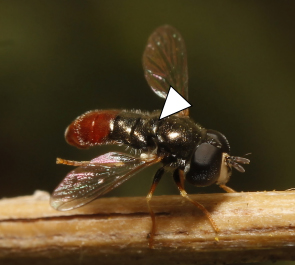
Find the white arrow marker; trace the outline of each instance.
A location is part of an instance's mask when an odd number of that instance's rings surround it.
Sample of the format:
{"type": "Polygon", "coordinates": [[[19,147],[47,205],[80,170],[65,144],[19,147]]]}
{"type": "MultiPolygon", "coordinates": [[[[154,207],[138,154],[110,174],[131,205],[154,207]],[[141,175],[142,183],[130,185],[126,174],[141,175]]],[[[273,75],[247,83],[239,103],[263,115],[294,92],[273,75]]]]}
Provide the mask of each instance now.
{"type": "Polygon", "coordinates": [[[159,119],[162,119],[176,113],[188,108],[192,106],[191,105],[188,101],[186,101],[171,85],[170,88],[161,114],[159,119]]]}

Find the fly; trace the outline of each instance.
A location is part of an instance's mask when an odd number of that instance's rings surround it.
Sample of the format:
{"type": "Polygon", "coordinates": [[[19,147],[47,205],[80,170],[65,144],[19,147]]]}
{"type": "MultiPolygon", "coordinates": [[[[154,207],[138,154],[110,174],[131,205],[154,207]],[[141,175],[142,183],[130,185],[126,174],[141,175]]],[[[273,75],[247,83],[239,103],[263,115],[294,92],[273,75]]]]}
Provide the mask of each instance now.
{"type": "MultiPolygon", "coordinates": [[[[241,172],[245,171],[241,164],[249,164],[250,160],[243,157],[231,156],[229,143],[225,136],[218,131],[207,129],[196,123],[190,118],[188,109],[163,119],[159,120],[161,111],[146,112],[111,109],[112,110],[95,110],[86,112],[74,120],[66,129],[65,136],[67,142],[79,148],[88,148],[92,146],[109,144],[126,145],[141,154],[136,156],[118,152],[110,152],[97,157],[90,161],[72,161],[58,158],[56,163],[78,166],[68,174],[54,191],[51,197],[51,206],[57,210],[64,211],[80,207],[100,197],[120,185],[141,170],[149,166],[161,162],[161,166],[156,173],[147,197],[147,203],[152,222],[152,228],[148,236],[149,240],[149,247],[153,248],[153,240],[156,230],[155,215],[150,205],[150,201],[157,185],[165,172],[173,169],[173,178],[182,196],[199,208],[206,215],[214,230],[218,233],[218,227],[209,213],[203,205],[191,199],[184,189],[184,181],[200,187],[216,184],[227,192],[235,192],[226,185],[231,175],[233,168],[241,172]]],[[[149,38],[143,56],[143,65],[145,77],[150,87],[159,97],[166,98],[170,85],[187,100],[188,96],[188,81],[187,58],[185,44],[181,35],[176,29],[167,24],[156,29],[149,38]]]]}

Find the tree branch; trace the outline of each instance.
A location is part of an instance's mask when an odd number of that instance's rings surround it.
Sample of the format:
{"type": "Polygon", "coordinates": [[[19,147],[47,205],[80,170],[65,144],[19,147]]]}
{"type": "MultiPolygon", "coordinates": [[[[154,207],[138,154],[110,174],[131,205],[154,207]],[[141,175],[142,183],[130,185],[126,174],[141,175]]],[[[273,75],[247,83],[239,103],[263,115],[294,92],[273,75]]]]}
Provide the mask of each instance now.
{"type": "Polygon", "coordinates": [[[155,249],[149,249],[147,237],[151,227],[151,221],[149,216],[145,198],[141,197],[125,198],[102,198],[76,210],[61,212],[56,211],[49,206],[49,195],[45,192],[38,191],[34,195],[0,200],[0,264],[28,264],[28,262],[42,264],[163,264],[210,264],[244,262],[255,262],[269,260],[295,260],[295,191],[218,194],[203,194],[190,196],[195,200],[203,204],[211,214],[220,230],[217,236],[203,213],[180,196],[162,196],[153,198],[151,204],[156,214],[157,231],[154,239],[155,249]]]}

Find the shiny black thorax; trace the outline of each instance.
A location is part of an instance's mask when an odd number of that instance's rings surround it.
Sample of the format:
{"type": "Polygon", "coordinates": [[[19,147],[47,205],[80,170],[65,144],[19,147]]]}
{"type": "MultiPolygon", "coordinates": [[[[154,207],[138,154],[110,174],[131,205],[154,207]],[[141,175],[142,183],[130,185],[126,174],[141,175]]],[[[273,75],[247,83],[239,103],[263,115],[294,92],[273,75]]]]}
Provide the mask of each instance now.
{"type": "Polygon", "coordinates": [[[114,119],[113,129],[110,135],[111,139],[123,144],[127,145],[135,149],[141,149],[143,152],[152,151],[157,148],[157,155],[166,157],[172,161],[177,159],[180,160],[186,160],[191,157],[192,153],[198,144],[206,139],[206,130],[194,122],[191,118],[187,117],[173,115],[163,119],[159,120],[160,111],[155,111],[151,113],[143,113],[136,111],[123,111],[114,119]]]}

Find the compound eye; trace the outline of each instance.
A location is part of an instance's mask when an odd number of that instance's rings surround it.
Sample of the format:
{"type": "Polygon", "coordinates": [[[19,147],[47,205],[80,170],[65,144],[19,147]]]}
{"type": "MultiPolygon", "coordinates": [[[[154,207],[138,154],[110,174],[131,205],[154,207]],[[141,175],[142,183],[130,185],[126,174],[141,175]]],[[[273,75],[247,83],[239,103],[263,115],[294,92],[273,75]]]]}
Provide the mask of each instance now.
{"type": "Polygon", "coordinates": [[[230,146],[228,141],[226,137],[221,133],[217,131],[210,129],[208,129],[207,132],[207,136],[208,136],[217,141],[221,145],[222,151],[229,154],[230,152],[230,146]]]}
{"type": "Polygon", "coordinates": [[[192,157],[189,170],[186,174],[186,180],[192,184],[196,186],[207,186],[212,184],[216,182],[219,177],[222,160],[222,150],[219,148],[212,145],[208,143],[203,143],[197,147],[192,157]]]}

